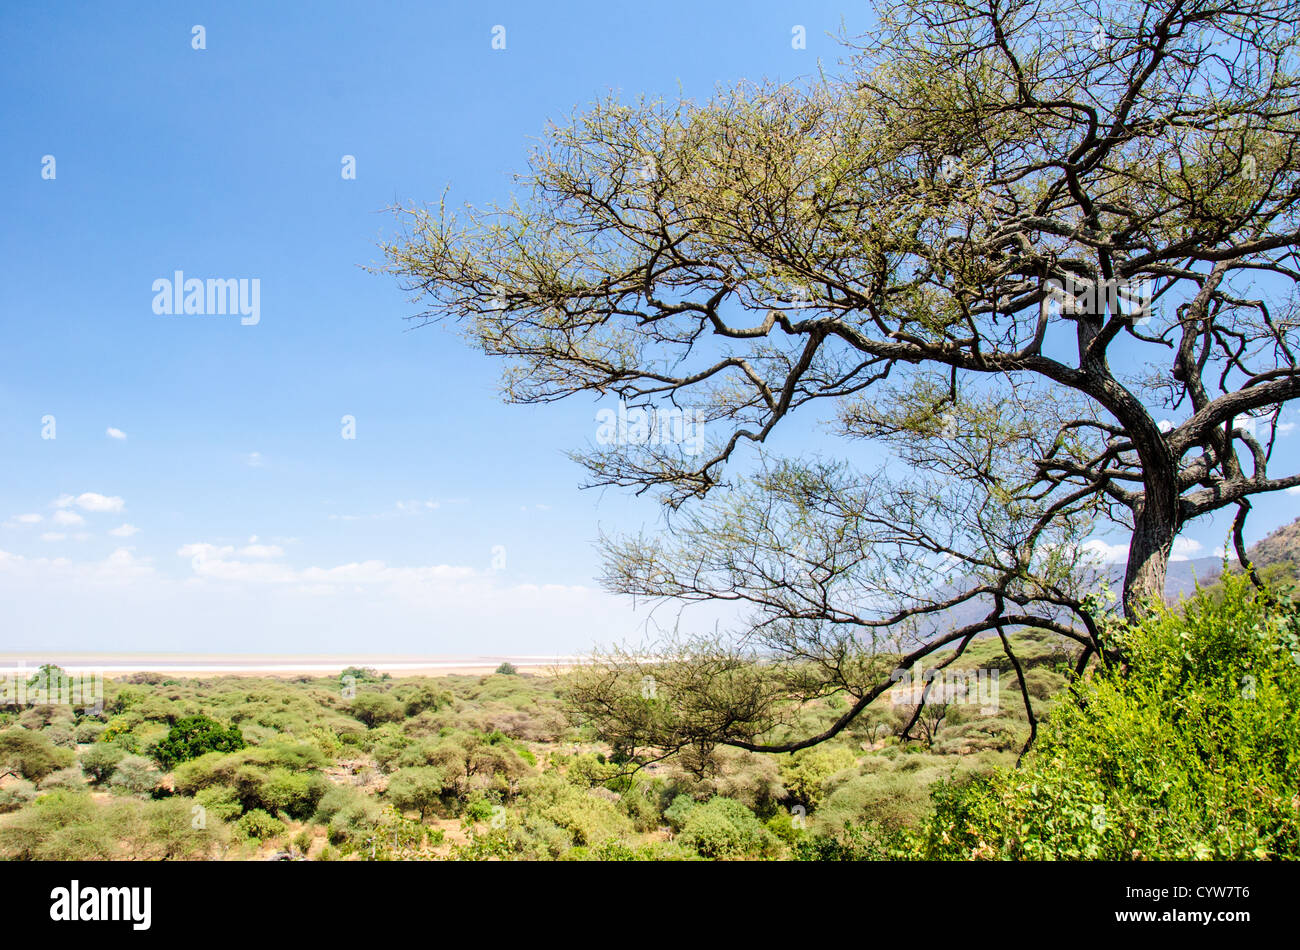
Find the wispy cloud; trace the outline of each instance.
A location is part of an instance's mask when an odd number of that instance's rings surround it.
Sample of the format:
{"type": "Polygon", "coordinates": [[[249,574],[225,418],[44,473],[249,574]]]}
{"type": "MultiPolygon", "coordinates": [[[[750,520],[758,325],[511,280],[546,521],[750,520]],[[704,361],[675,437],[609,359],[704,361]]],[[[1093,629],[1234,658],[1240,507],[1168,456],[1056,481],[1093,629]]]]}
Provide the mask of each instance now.
{"type": "Polygon", "coordinates": [[[110,438],[117,440],[126,440],[127,435],[123,430],[109,426],[106,431],[106,435],[110,438]]]}
{"type": "Polygon", "coordinates": [[[85,511],[96,513],[113,513],[120,512],[124,506],[124,500],[117,496],[107,496],[93,492],[87,492],[76,496],[65,494],[56,499],[54,503],[55,508],[66,509],[75,506],[85,511]]]}

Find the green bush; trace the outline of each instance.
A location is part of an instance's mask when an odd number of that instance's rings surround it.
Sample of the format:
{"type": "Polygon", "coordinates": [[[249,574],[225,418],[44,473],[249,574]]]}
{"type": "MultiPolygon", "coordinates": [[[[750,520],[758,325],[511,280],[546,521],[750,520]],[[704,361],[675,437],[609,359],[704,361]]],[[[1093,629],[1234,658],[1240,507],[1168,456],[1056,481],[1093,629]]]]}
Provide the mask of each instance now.
{"type": "Polygon", "coordinates": [[[0,821],[0,857],[12,860],[95,860],[112,858],[114,854],[114,836],[107,824],[98,821],[99,811],[87,793],[60,789],[41,796],[24,809],[0,821]]]}
{"type": "Polygon", "coordinates": [[[751,810],[731,799],[716,796],[708,802],[697,806],[690,811],[677,841],[683,847],[694,851],[702,857],[714,859],[757,857],[771,853],[775,840],[751,810]]]}
{"type": "Polygon", "coordinates": [[[79,744],[95,743],[106,727],[106,723],[95,719],[87,719],[75,726],[74,733],[75,741],[79,744]]]}
{"type": "Polygon", "coordinates": [[[793,801],[813,810],[818,806],[827,792],[829,779],[835,774],[854,767],[858,759],[853,752],[844,748],[827,748],[819,746],[797,752],[781,763],[780,774],[788,794],[793,801]]]}
{"type": "Polygon", "coordinates": [[[83,771],[97,784],[103,783],[110,777],[127,753],[118,746],[110,744],[96,744],[80,753],[78,757],[83,771]]]}
{"type": "Polygon", "coordinates": [[[381,809],[375,801],[356,788],[345,786],[336,786],[329,789],[318,803],[315,820],[327,825],[329,840],[336,845],[361,839],[370,834],[380,821],[381,809]]]}
{"type": "Polygon", "coordinates": [[[149,758],[133,755],[126,755],[121,759],[108,779],[107,783],[113,790],[136,795],[148,795],[157,787],[162,775],[149,758]]]}
{"type": "Polygon", "coordinates": [[[18,779],[0,789],[0,814],[4,814],[18,810],[36,798],[36,787],[32,782],[22,779],[18,779]]]}
{"type": "Polygon", "coordinates": [[[386,795],[396,808],[404,811],[411,809],[418,810],[422,819],[426,818],[429,811],[440,803],[444,790],[447,785],[440,770],[426,766],[402,768],[393,774],[386,789],[386,795]]]}
{"type": "Polygon", "coordinates": [[[57,747],[46,735],[23,728],[13,728],[0,731],[0,777],[9,772],[33,782],[38,782],[50,773],[67,767],[75,763],[76,757],[72,751],[57,747]]]}
{"type": "Polygon", "coordinates": [[[663,816],[674,830],[679,831],[683,828],[690,814],[699,804],[692,796],[681,794],[674,798],[668,808],[664,811],[663,816]]]}
{"type": "Polygon", "coordinates": [[[355,718],[372,728],[383,723],[401,721],[405,716],[405,708],[401,702],[390,693],[364,692],[358,694],[351,703],[350,712],[355,718]]]}
{"type": "Polygon", "coordinates": [[[42,779],[38,784],[38,788],[43,791],[59,788],[76,790],[86,787],[86,779],[81,770],[73,765],[51,773],[42,779]]]}
{"type": "Polygon", "coordinates": [[[1200,859],[1300,858],[1300,621],[1294,604],[1272,605],[1243,578],[1229,576],[1215,597],[1202,593],[1178,608],[1157,608],[1147,619],[1117,628],[1111,638],[1127,661],[1124,667],[1100,671],[1080,688],[1081,701],[1061,697],[1022,768],[985,779],[942,784],[935,791],[936,814],[917,843],[918,855],[931,858],[1200,859]]]}
{"type": "Polygon", "coordinates": [[[283,834],[287,829],[285,824],[262,809],[253,809],[241,817],[236,824],[237,830],[246,838],[261,841],[265,841],[283,834]]]}
{"type": "Polygon", "coordinates": [[[181,719],[172,726],[166,737],[152,749],[153,756],[165,770],[170,770],[180,763],[193,759],[210,752],[233,752],[244,748],[246,744],[240,729],[233,725],[227,727],[206,715],[196,715],[181,719]]]}

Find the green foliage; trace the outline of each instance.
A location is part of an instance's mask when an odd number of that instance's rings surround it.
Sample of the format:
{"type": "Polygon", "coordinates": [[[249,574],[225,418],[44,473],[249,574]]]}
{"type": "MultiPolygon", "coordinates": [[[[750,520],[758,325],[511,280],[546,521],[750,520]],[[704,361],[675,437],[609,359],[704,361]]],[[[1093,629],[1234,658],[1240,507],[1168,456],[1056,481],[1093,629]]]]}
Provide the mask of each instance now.
{"type": "Polygon", "coordinates": [[[508,662],[502,662],[495,671],[496,674],[505,675],[516,675],[518,671],[517,667],[508,662]]]}
{"type": "Polygon", "coordinates": [[[243,813],[243,807],[234,788],[217,785],[200,790],[193,798],[194,803],[205,811],[208,816],[222,822],[230,822],[235,820],[243,813]]]}
{"type": "Polygon", "coordinates": [[[96,821],[97,810],[89,795],[83,792],[58,790],[38,798],[28,807],[0,821],[0,856],[10,860],[90,860],[111,858],[115,851],[112,833],[106,824],[96,821]]]}
{"type": "Polygon", "coordinates": [[[674,830],[680,831],[684,826],[691,812],[699,805],[694,798],[682,793],[674,798],[668,808],[664,810],[663,816],[674,830]]]}
{"type": "Polygon", "coordinates": [[[327,791],[318,804],[315,820],[327,825],[329,840],[336,845],[360,840],[370,834],[380,821],[381,809],[375,801],[356,788],[345,786],[335,786],[327,791]]]}
{"type": "Polygon", "coordinates": [[[39,789],[43,791],[59,788],[76,790],[84,788],[86,784],[86,779],[81,770],[75,766],[70,766],[51,773],[41,780],[38,784],[39,789]]]}
{"type": "Polygon", "coordinates": [[[74,764],[76,758],[74,753],[66,749],[56,747],[46,735],[23,728],[0,730],[0,777],[7,773],[18,775],[30,781],[38,782],[50,773],[74,764]]]}
{"type": "Polygon", "coordinates": [[[78,754],[79,762],[84,772],[97,784],[103,783],[110,777],[127,753],[121,747],[110,744],[95,744],[78,754]]]}
{"type": "Polygon", "coordinates": [[[264,841],[283,835],[287,829],[285,823],[277,819],[263,809],[257,808],[249,811],[238,820],[235,825],[240,834],[247,838],[259,841],[264,841]]]}
{"type": "Polygon", "coordinates": [[[418,766],[400,769],[392,775],[386,790],[386,795],[396,808],[403,810],[414,809],[420,812],[421,819],[425,818],[430,810],[439,804],[447,786],[441,771],[434,767],[418,766]]]}
{"type": "Polygon", "coordinates": [[[162,774],[150,759],[134,755],[126,755],[117,764],[107,781],[108,786],[115,791],[141,796],[151,794],[158,786],[162,774]]]}
{"type": "Polygon", "coordinates": [[[18,779],[0,787],[0,814],[4,814],[18,810],[36,798],[36,787],[32,782],[22,779],[18,779]]]}
{"type": "Polygon", "coordinates": [[[938,858],[1226,859],[1300,857],[1300,625],[1294,604],[1273,606],[1242,577],[1225,577],[1219,596],[1201,594],[1178,609],[1157,608],[1149,618],[1114,630],[1113,641],[1127,659],[1127,667],[1100,671],[1081,690],[1081,702],[1059,699],[1037,745],[1021,769],[970,782],[946,784],[935,791],[936,815],[917,844],[920,855],[938,858]]]}
{"type": "Polygon", "coordinates": [[[588,790],[576,787],[553,775],[543,775],[526,783],[524,797],[526,814],[543,819],[563,831],[575,845],[597,844],[607,839],[630,835],[634,830],[630,820],[617,805],[609,793],[602,795],[599,790],[588,790]]]}
{"type": "Polygon", "coordinates": [[[117,745],[126,751],[134,753],[139,751],[140,745],[139,741],[133,734],[132,730],[140,721],[137,717],[122,715],[110,719],[95,741],[100,743],[117,745]]]}
{"type": "Polygon", "coordinates": [[[86,719],[76,725],[74,732],[74,739],[79,744],[87,744],[96,742],[106,727],[104,722],[94,719],[86,719]]]}
{"type": "Polygon", "coordinates": [[[175,787],[180,794],[195,795],[206,788],[228,787],[244,811],[260,809],[273,813],[283,812],[291,817],[304,818],[313,813],[330,786],[328,781],[318,771],[326,762],[316,746],[302,744],[278,743],[267,746],[247,748],[233,753],[208,753],[178,766],[174,774],[175,787]]]}
{"type": "Polygon", "coordinates": [[[753,858],[771,854],[775,843],[774,838],[752,812],[739,802],[721,797],[715,798],[690,810],[678,839],[680,845],[706,858],[719,859],[753,858]]]}
{"type": "Polygon", "coordinates": [[[151,754],[168,771],[178,764],[210,752],[232,752],[244,748],[246,744],[240,729],[233,725],[226,727],[206,715],[195,715],[180,720],[172,726],[166,738],[154,747],[151,754]]]}
{"type": "Polygon", "coordinates": [[[23,860],[191,859],[211,856],[214,848],[220,844],[225,833],[223,827],[194,823],[189,802],[183,800],[151,801],[128,799],[97,805],[86,792],[57,790],[41,796],[23,810],[0,821],[0,857],[23,860]]]}
{"type": "Polygon", "coordinates": [[[350,711],[353,716],[367,726],[372,728],[382,723],[401,721],[405,715],[405,707],[390,693],[364,692],[358,694],[351,704],[350,711]]]}
{"type": "Polygon", "coordinates": [[[802,816],[798,816],[802,819],[796,824],[795,815],[788,811],[783,810],[776,813],[767,820],[765,824],[768,830],[777,838],[788,845],[794,845],[804,838],[806,834],[803,824],[802,816]]]}
{"type": "Polygon", "coordinates": [[[819,746],[794,753],[781,764],[780,774],[791,799],[812,809],[820,804],[827,790],[827,783],[832,776],[856,765],[857,757],[847,749],[819,746]]]}

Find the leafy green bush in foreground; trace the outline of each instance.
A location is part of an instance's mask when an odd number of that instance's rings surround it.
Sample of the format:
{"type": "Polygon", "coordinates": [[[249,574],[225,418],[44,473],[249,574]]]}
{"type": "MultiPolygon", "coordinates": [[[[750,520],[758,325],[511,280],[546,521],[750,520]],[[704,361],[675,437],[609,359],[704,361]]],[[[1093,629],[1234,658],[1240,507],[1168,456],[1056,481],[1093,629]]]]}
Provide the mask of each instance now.
{"type": "Polygon", "coordinates": [[[914,857],[958,859],[1235,859],[1300,858],[1300,619],[1295,604],[1271,605],[1242,577],[1227,577],[1216,597],[1202,593],[1178,608],[1164,608],[1112,635],[1127,660],[1127,670],[1099,671],[1080,691],[1080,702],[1067,694],[1059,698],[1035,748],[1020,768],[961,785],[942,784],[935,793],[936,813],[908,848],[914,857]]]}

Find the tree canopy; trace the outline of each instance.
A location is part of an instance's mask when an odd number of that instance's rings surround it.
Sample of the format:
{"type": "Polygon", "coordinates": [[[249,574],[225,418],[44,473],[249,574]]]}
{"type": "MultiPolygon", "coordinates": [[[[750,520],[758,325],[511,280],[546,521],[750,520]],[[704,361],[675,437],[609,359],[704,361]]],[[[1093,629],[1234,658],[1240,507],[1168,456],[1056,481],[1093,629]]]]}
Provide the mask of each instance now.
{"type": "Polygon", "coordinates": [[[1227,510],[1238,555],[1252,497],[1300,485],[1300,475],[1270,470],[1281,408],[1300,394],[1298,108],[1295,12],[1287,2],[995,0],[980,4],[910,0],[878,6],[879,29],[848,44],[841,71],[796,84],[738,83],[707,102],[605,99],[548,130],[522,181],[527,193],[506,206],[399,208],[406,232],[385,247],[389,267],[424,305],[418,320],[456,319],[485,352],[505,358],[505,397],[535,404],[591,393],[655,411],[688,406],[706,423],[704,446],[677,439],[620,439],[577,453],[593,484],[653,492],[667,505],[661,534],[604,539],[609,589],[654,600],[732,601],[750,609],[740,630],[668,645],[657,655],[614,653],[584,673],[573,699],[619,744],[671,750],[720,742],[769,752],[799,748],[831,737],[892,685],[890,672],[987,634],[1033,625],[1077,642],[1080,666],[1108,650],[1086,541],[1112,527],[1130,534],[1122,604],[1131,619],[1162,594],[1173,543],[1190,522],[1227,510]],[[843,457],[784,457],[773,447],[798,418],[843,437],[843,457]],[[853,700],[829,731],[799,736],[789,714],[801,699],[838,692],[853,700]]]}

